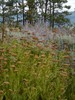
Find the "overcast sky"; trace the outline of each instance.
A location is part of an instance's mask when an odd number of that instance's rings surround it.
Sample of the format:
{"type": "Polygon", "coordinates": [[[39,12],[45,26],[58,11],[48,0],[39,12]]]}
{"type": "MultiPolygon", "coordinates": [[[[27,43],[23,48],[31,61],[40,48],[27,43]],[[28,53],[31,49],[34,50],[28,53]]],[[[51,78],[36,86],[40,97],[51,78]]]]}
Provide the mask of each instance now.
{"type": "Polygon", "coordinates": [[[75,5],[75,0],[68,0],[68,3],[67,4],[71,6],[71,7],[70,11],[74,11],[75,5]]]}

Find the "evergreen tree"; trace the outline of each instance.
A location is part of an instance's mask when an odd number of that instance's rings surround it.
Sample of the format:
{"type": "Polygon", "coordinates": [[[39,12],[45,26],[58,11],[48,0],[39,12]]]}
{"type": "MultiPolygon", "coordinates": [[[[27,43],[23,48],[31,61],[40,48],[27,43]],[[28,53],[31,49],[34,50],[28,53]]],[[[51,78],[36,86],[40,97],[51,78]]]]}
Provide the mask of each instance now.
{"type": "MultiPolygon", "coordinates": [[[[39,7],[39,9],[41,9],[41,11],[42,13],[41,13],[43,15],[42,17],[44,18],[44,22],[46,22],[48,20],[50,22],[50,25],[51,27],[54,27],[55,24],[55,22],[56,24],[63,24],[69,22],[69,20],[65,16],[68,15],[69,13],[68,11],[65,11],[64,13],[63,8],[65,7],[63,5],[64,3],[67,3],[67,0],[38,0],[40,4],[39,5],[40,5],[39,7]],[[42,6],[40,7],[40,6],[42,6]],[[42,4],[42,5],[41,4],[42,4]]],[[[66,9],[70,9],[70,6],[65,6],[66,9]]]]}
{"type": "Polygon", "coordinates": [[[63,6],[64,3],[67,3],[67,0],[7,0],[9,1],[4,0],[0,0],[0,5],[1,9],[0,16],[2,16],[3,20],[3,24],[5,22],[6,18],[7,18],[11,19],[8,21],[11,22],[12,18],[12,16],[16,15],[17,23],[18,25],[19,21],[19,18],[18,20],[19,14],[23,15],[23,25],[25,25],[25,20],[28,20],[30,24],[33,24],[38,19],[38,15],[40,19],[40,15],[41,17],[44,21],[46,24],[46,21],[49,21],[50,22],[50,26],[53,27],[54,27],[55,23],[58,24],[63,24],[68,22],[69,21],[65,16],[69,14],[68,11],[63,11],[63,8],[70,9],[70,6],[63,6]],[[28,10],[25,10],[26,6],[28,10]]]}
{"type": "Polygon", "coordinates": [[[5,20],[8,8],[7,8],[6,4],[6,0],[0,0],[0,9],[1,7],[0,16],[1,16],[3,20],[2,21],[3,25],[5,22],[5,20]]]}
{"type": "Polygon", "coordinates": [[[27,0],[28,11],[27,12],[27,20],[28,20],[30,24],[34,24],[36,20],[37,11],[36,2],[35,0],[27,0]]]}

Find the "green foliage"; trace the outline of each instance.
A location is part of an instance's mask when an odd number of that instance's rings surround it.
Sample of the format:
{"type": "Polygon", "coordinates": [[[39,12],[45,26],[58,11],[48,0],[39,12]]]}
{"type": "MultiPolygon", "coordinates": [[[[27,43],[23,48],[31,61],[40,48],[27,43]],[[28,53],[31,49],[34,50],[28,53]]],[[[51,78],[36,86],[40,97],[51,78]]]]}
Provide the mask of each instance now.
{"type": "Polygon", "coordinates": [[[75,91],[74,90],[75,84],[74,77],[70,74],[71,72],[69,67],[71,62],[67,63],[67,60],[69,60],[71,56],[67,49],[59,51],[58,47],[57,49],[55,48],[59,46],[57,42],[50,42],[50,45],[52,45],[52,49],[47,50],[46,51],[47,47],[42,48],[38,46],[37,48],[36,43],[31,42],[31,43],[28,42],[24,39],[20,41],[18,41],[13,39],[13,40],[8,43],[4,42],[4,43],[0,45],[0,99],[2,100],[6,99],[6,100],[10,99],[11,100],[65,100],[65,99],[69,100],[73,100],[75,99],[74,95],[75,91]]]}
{"type": "MultiPolygon", "coordinates": [[[[66,0],[20,0],[22,1],[16,0],[10,0],[6,1],[2,0],[0,2],[0,6],[2,7],[1,11],[2,9],[2,12],[0,12],[0,16],[3,18],[3,22],[4,24],[6,20],[8,23],[8,19],[12,19],[11,18],[12,15],[16,15],[16,17],[17,21],[15,22],[19,23],[18,16],[19,14],[23,15],[23,20],[22,18],[23,24],[24,26],[25,24],[25,20],[28,20],[30,24],[34,24],[35,22],[39,21],[39,20],[41,16],[45,23],[47,20],[50,21],[50,26],[53,27],[55,26],[55,23],[57,23],[56,19],[57,21],[58,19],[58,23],[59,25],[60,23],[59,19],[60,21],[61,19],[61,21],[64,25],[65,21],[65,16],[69,14],[68,11],[64,12],[65,13],[61,12],[60,14],[62,15],[63,13],[63,18],[61,18],[59,14],[58,14],[60,10],[63,10],[63,8],[70,9],[70,6],[65,5],[65,6],[62,5],[68,1],[66,0]],[[28,10],[25,9],[29,8],[28,9],[28,10]],[[58,8],[58,12],[57,10],[58,8]],[[59,16],[56,16],[57,15],[59,16]]],[[[68,20],[66,21],[67,23],[68,21],[68,20]]],[[[10,23],[10,20],[9,21],[10,23]]]]}

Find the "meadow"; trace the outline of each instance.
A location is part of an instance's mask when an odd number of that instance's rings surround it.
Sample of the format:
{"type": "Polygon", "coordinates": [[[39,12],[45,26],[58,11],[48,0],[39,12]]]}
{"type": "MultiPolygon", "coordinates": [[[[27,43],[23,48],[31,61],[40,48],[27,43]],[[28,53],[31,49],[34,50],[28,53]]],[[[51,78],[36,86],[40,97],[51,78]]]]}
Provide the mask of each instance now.
{"type": "MultiPolygon", "coordinates": [[[[41,40],[34,35],[34,32],[32,32],[32,35],[30,35],[31,33],[26,29],[28,31],[21,31],[23,35],[24,34],[23,32],[27,33],[27,37],[26,38],[21,35],[23,37],[17,38],[19,37],[16,38],[12,36],[5,36],[4,42],[0,42],[0,100],[75,100],[75,58],[75,37],[71,35],[64,34],[60,35],[55,35],[55,34],[49,37],[49,34],[43,35],[43,36],[45,40],[41,40]]],[[[46,31],[43,28],[43,32],[45,33],[47,33],[51,31],[46,31]]],[[[38,29],[37,31],[34,31],[37,33],[38,29]]]]}

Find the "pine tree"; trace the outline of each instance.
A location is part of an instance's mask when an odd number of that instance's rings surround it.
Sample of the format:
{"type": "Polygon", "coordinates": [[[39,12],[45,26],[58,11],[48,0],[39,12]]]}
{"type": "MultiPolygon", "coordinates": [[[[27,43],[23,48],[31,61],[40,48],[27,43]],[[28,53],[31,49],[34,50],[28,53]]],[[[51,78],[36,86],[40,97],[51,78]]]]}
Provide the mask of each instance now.
{"type": "Polygon", "coordinates": [[[5,22],[6,15],[8,8],[6,5],[6,1],[4,0],[0,0],[0,9],[1,7],[0,15],[2,18],[3,19],[2,21],[3,25],[5,22]]]}
{"type": "Polygon", "coordinates": [[[35,0],[27,0],[28,11],[27,12],[27,20],[28,20],[30,24],[34,24],[36,20],[37,11],[36,2],[35,0]]]}
{"type": "Polygon", "coordinates": [[[65,16],[69,14],[68,11],[65,11],[61,10],[65,7],[66,9],[70,9],[70,6],[64,6],[62,5],[68,1],[66,0],[8,0],[6,3],[6,0],[0,0],[0,5],[1,9],[0,16],[2,16],[3,20],[3,24],[5,21],[6,20],[7,21],[6,17],[7,18],[11,19],[9,21],[10,23],[12,19],[12,15],[13,17],[15,14],[17,21],[17,25],[19,22],[19,18],[18,20],[19,14],[23,15],[23,25],[25,25],[25,20],[28,20],[30,24],[33,24],[38,19],[38,15],[40,19],[40,15],[46,24],[46,21],[49,21],[50,22],[50,26],[53,28],[55,26],[55,22],[57,24],[63,24],[68,22],[70,20],[66,19],[66,18],[65,16]],[[25,7],[29,8],[27,9],[29,10],[25,10],[25,7]]]}

